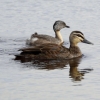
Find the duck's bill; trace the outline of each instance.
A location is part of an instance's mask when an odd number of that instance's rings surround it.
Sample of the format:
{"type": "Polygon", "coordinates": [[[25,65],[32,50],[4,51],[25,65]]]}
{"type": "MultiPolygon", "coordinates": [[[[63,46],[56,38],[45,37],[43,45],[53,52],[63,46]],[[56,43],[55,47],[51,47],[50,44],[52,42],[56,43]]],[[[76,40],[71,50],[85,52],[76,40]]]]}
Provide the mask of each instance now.
{"type": "Polygon", "coordinates": [[[93,45],[94,44],[86,39],[85,38],[82,42],[84,43],[91,44],[93,45]]]}
{"type": "Polygon", "coordinates": [[[71,27],[66,25],[66,28],[70,28],[71,27]]]}

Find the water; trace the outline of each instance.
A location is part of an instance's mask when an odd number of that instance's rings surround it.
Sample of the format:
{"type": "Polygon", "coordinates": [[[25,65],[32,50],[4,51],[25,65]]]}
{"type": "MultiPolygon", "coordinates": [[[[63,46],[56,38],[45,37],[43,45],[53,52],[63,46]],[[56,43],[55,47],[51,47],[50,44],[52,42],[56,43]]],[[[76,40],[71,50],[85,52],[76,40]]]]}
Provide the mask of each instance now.
{"type": "MultiPolygon", "coordinates": [[[[99,79],[100,73],[99,74],[100,66],[100,27],[99,29],[100,23],[100,0],[76,0],[78,1],[73,0],[69,1],[70,0],[60,0],[56,1],[52,0],[38,0],[34,1],[30,0],[4,0],[0,2],[0,100],[33,100],[31,99],[38,100],[93,100],[100,100],[100,77],[99,79]],[[54,36],[54,33],[52,28],[53,24],[57,20],[62,20],[66,22],[66,24],[70,26],[70,29],[65,29],[61,30],[65,43],[68,43],[69,39],[69,35],[73,30],[77,30],[82,31],[87,39],[94,43],[94,45],[90,45],[81,43],[79,45],[84,56],[81,58],[75,60],[75,59],[68,61],[56,61],[36,62],[38,61],[21,63],[21,61],[14,61],[14,54],[21,53],[17,50],[20,48],[25,47],[25,40],[30,37],[31,33],[37,32],[42,34],[46,34],[54,36]]],[[[66,45],[67,46],[70,44],[66,45]]]]}

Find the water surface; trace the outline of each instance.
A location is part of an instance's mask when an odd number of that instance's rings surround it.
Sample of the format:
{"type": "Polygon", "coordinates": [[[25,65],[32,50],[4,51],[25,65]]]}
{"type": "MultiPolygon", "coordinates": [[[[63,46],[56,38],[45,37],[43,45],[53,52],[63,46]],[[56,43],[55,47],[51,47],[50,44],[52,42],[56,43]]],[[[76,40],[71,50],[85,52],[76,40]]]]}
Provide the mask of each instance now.
{"type": "MultiPolygon", "coordinates": [[[[99,25],[100,27],[100,0],[86,0],[82,1],[78,0],[77,1],[73,0],[69,1],[70,0],[60,0],[56,1],[52,0],[41,0],[43,1],[38,0],[34,1],[30,0],[13,0],[15,1],[9,0],[4,0],[0,2],[0,99],[3,100],[33,100],[31,99],[38,100],[93,100],[100,100],[100,77],[99,79],[100,73],[99,74],[100,66],[100,30],[99,25]],[[84,56],[81,58],[74,59],[69,61],[63,60],[59,61],[53,60],[55,61],[40,61],[42,62],[35,61],[31,62],[17,61],[14,60],[14,54],[21,53],[17,50],[20,48],[25,47],[25,40],[30,37],[31,33],[37,32],[42,34],[46,34],[54,36],[54,33],[52,28],[53,24],[56,20],[62,20],[66,22],[66,24],[70,26],[70,29],[63,29],[61,30],[65,43],[68,43],[69,39],[69,35],[73,30],[77,30],[82,31],[87,39],[94,43],[94,45],[90,45],[81,43],[79,45],[84,56]]],[[[66,44],[67,48],[70,44],[66,44]]]]}

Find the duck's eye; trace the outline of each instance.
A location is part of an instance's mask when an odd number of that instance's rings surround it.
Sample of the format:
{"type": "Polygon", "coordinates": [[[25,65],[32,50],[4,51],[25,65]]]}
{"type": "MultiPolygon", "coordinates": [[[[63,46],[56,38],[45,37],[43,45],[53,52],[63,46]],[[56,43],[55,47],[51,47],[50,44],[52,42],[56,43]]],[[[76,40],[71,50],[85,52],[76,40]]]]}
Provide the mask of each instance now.
{"type": "Polygon", "coordinates": [[[85,38],[79,34],[76,34],[76,36],[81,37],[83,39],[85,38]]]}

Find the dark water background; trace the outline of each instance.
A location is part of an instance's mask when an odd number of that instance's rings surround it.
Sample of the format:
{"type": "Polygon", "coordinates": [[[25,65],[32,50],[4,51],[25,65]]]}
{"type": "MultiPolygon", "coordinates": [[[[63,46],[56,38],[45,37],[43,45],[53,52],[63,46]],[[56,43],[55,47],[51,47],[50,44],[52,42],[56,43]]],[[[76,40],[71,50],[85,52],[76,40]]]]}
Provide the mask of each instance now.
{"type": "Polygon", "coordinates": [[[4,0],[0,2],[0,100],[100,100],[100,45],[100,0],[58,0],[57,1],[51,0],[4,0]],[[87,39],[94,43],[94,45],[90,45],[81,43],[79,45],[84,55],[83,57],[75,60],[75,59],[68,61],[64,60],[60,61],[53,61],[37,62],[39,61],[21,63],[20,61],[14,61],[14,55],[19,53],[17,50],[20,48],[25,47],[25,40],[30,37],[31,33],[37,32],[42,34],[46,34],[54,36],[54,33],[52,28],[53,24],[57,20],[62,20],[66,22],[66,24],[70,26],[70,29],[65,29],[61,30],[65,43],[68,43],[69,39],[69,35],[73,30],[77,30],[82,31],[87,39]]]}

